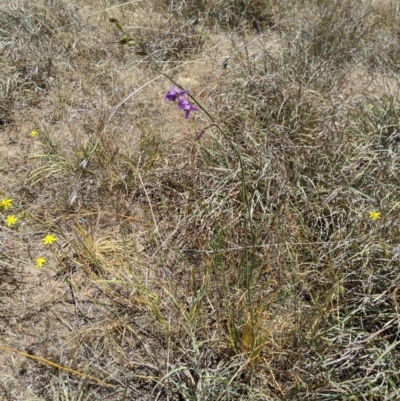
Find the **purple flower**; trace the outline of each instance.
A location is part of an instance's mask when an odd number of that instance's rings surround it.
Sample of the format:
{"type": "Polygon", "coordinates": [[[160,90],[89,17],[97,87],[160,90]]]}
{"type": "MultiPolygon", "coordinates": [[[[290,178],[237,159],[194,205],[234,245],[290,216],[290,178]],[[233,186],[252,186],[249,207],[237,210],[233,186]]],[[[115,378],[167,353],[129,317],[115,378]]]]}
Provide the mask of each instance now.
{"type": "Polygon", "coordinates": [[[185,113],[185,118],[188,119],[192,111],[198,111],[197,107],[191,104],[185,95],[190,91],[186,90],[181,90],[175,86],[171,86],[173,87],[166,93],[165,98],[166,101],[171,101],[176,102],[174,101],[178,100],[178,108],[184,111],[185,113]]]}
{"type": "Polygon", "coordinates": [[[185,111],[185,118],[188,119],[190,115],[191,111],[198,111],[198,108],[190,103],[190,102],[183,99],[184,98],[179,97],[178,102],[178,108],[185,111]]]}
{"type": "Polygon", "coordinates": [[[177,99],[181,99],[184,94],[188,93],[188,90],[180,90],[175,86],[174,86],[166,93],[165,100],[168,101],[174,101],[177,99]]]}

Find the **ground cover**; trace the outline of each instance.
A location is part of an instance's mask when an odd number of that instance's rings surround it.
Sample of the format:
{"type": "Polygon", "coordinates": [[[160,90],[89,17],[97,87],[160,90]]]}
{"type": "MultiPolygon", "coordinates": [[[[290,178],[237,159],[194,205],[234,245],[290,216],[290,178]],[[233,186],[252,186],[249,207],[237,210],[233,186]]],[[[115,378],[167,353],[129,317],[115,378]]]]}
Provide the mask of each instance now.
{"type": "Polygon", "coordinates": [[[399,400],[399,231],[400,205],[399,182],[400,117],[398,96],[400,64],[399,11],[397,1],[291,1],[191,0],[107,1],[16,0],[0,2],[0,393],[4,400],[298,400],[399,400]]]}

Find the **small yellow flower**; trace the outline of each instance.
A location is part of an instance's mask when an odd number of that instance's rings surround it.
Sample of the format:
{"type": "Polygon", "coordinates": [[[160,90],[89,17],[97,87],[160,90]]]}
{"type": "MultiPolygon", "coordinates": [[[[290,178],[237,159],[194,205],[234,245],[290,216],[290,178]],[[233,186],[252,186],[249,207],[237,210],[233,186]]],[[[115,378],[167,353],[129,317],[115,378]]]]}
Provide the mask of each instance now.
{"type": "Polygon", "coordinates": [[[5,218],[5,223],[6,221],[7,226],[11,227],[11,226],[15,225],[18,220],[18,218],[14,215],[10,215],[5,218]]]}
{"type": "Polygon", "coordinates": [[[372,221],[376,221],[377,220],[381,217],[381,213],[375,210],[370,212],[369,211],[369,216],[372,221]]]}
{"type": "Polygon", "coordinates": [[[30,134],[30,135],[33,139],[38,133],[36,130],[32,130],[30,134]]]}
{"type": "Polygon", "coordinates": [[[38,257],[36,260],[36,266],[37,268],[41,268],[46,261],[46,258],[42,257],[38,257]]]}
{"type": "Polygon", "coordinates": [[[50,245],[58,239],[53,235],[51,234],[47,234],[43,239],[43,243],[46,245],[50,245]]]}
{"type": "Polygon", "coordinates": [[[5,198],[0,201],[0,205],[4,210],[8,210],[12,205],[13,200],[9,198],[5,198]]]}

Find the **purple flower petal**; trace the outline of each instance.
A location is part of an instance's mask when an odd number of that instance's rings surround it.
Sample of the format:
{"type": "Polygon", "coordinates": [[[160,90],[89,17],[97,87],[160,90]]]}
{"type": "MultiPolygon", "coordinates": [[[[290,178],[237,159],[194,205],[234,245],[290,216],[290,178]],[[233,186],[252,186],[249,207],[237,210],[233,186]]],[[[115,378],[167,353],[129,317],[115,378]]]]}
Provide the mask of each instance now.
{"type": "Polygon", "coordinates": [[[185,119],[189,119],[191,110],[189,107],[189,109],[185,109],[185,119]]]}
{"type": "Polygon", "coordinates": [[[197,107],[190,104],[190,106],[189,104],[190,108],[185,110],[185,118],[188,119],[191,111],[198,111],[198,108],[197,107]]]}
{"type": "Polygon", "coordinates": [[[179,101],[178,106],[180,109],[185,111],[185,118],[188,119],[192,111],[198,111],[198,108],[190,103],[190,102],[185,100],[181,98],[179,98],[178,103],[179,101]]]}
{"type": "Polygon", "coordinates": [[[178,99],[185,94],[186,94],[190,91],[186,90],[179,90],[176,86],[172,86],[172,88],[166,93],[165,100],[168,101],[174,101],[177,99],[178,99]]]}
{"type": "Polygon", "coordinates": [[[183,97],[179,96],[178,99],[178,108],[182,110],[187,110],[185,109],[190,108],[190,104],[189,101],[184,100],[183,97]]]}

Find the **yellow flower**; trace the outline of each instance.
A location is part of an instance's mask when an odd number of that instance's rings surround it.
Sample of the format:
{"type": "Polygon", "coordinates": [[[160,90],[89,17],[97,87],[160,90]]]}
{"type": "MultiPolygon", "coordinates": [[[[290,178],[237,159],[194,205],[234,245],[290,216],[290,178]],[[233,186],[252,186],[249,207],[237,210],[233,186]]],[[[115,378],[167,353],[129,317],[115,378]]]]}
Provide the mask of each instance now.
{"type": "Polygon", "coordinates": [[[43,239],[43,243],[46,245],[50,245],[57,240],[55,236],[51,234],[47,234],[43,239]]]}
{"type": "Polygon", "coordinates": [[[36,260],[36,266],[37,268],[41,268],[46,261],[46,258],[42,257],[38,257],[36,260]]]}
{"type": "Polygon", "coordinates": [[[372,221],[376,221],[377,220],[381,217],[381,213],[375,210],[370,212],[369,211],[369,216],[372,221]]]}
{"type": "Polygon", "coordinates": [[[5,221],[7,225],[7,226],[11,227],[11,226],[15,225],[18,220],[18,218],[14,215],[10,215],[6,217],[5,221]]]}
{"type": "Polygon", "coordinates": [[[0,201],[0,205],[4,210],[8,210],[12,205],[13,200],[9,198],[5,198],[0,201]]]}
{"type": "Polygon", "coordinates": [[[37,131],[33,130],[32,130],[30,134],[30,135],[33,139],[38,133],[37,131]]]}

